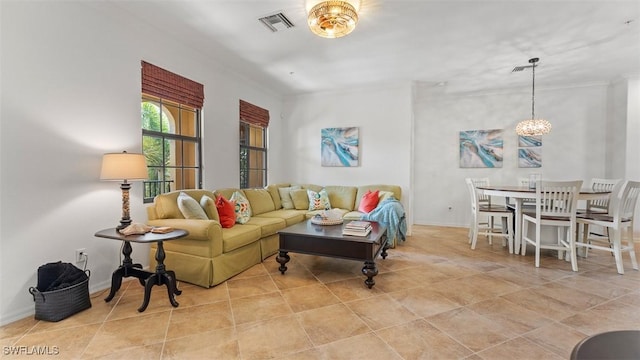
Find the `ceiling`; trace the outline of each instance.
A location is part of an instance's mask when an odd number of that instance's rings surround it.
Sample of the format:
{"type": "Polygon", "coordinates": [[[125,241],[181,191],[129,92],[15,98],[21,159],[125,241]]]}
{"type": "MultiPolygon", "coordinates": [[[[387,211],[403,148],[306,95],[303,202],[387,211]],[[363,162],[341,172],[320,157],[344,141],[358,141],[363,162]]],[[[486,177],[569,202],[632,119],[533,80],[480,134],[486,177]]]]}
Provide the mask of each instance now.
{"type": "Polygon", "coordinates": [[[513,67],[528,65],[528,58],[539,57],[540,61],[536,71],[536,85],[542,87],[604,82],[640,74],[640,1],[593,0],[539,0],[535,1],[513,0],[490,1],[430,0],[361,0],[358,25],[350,35],[336,39],[325,39],[312,34],[306,24],[306,8],[314,5],[301,0],[249,0],[166,1],[114,1],[113,4],[181,41],[190,45],[233,71],[265,84],[278,93],[287,95],[363,86],[373,84],[408,81],[441,88],[448,92],[473,92],[494,90],[531,85],[531,71],[512,72],[513,67]],[[284,13],[294,24],[293,28],[272,32],[257,19],[278,12],[284,13]]]}

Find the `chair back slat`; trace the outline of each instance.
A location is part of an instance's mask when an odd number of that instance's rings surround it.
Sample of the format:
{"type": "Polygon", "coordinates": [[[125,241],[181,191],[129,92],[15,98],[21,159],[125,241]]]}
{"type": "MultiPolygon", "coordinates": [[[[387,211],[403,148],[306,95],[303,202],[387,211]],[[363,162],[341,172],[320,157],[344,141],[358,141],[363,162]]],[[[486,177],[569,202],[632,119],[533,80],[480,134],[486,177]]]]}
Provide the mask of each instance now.
{"type": "Polygon", "coordinates": [[[582,185],[582,181],[541,181],[540,186],[536,188],[536,207],[540,210],[536,212],[538,216],[569,217],[575,217],[577,201],[577,196],[582,185]]]}
{"type": "Polygon", "coordinates": [[[623,219],[633,219],[637,201],[640,194],[640,182],[634,181],[627,181],[624,186],[619,196],[616,196],[614,200],[614,208],[613,212],[614,222],[617,222],[623,219]]]}
{"type": "MultiPolygon", "coordinates": [[[[591,181],[590,188],[595,191],[608,191],[615,196],[623,184],[622,179],[611,179],[593,178],[591,181]]],[[[611,213],[610,201],[611,197],[606,198],[591,200],[589,203],[589,210],[595,210],[604,212],[611,213]]]]}
{"type": "MultiPolygon", "coordinates": [[[[476,187],[480,186],[490,186],[490,182],[488,178],[469,178],[473,185],[474,190],[476,187]]],[[[477,193],[477,197],[478,205],[487,205],[487,206],[491,204],[491,197],[482,193],[475,191],[477,193]]]]}

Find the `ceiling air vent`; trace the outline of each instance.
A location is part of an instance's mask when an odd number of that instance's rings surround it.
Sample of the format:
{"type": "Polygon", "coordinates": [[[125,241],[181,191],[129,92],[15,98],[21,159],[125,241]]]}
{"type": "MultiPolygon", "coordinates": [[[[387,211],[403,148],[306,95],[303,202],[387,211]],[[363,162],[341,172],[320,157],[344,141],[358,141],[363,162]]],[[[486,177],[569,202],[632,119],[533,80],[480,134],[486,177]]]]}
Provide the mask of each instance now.
{"type": "Polygon", "coordinates": [[[269,29],[273,32],[277,32],[278,30],[282,30],[293,27],[295,25],[282,13],[279,13],[259,18],[259,21],[265,25],[269,29]]]}

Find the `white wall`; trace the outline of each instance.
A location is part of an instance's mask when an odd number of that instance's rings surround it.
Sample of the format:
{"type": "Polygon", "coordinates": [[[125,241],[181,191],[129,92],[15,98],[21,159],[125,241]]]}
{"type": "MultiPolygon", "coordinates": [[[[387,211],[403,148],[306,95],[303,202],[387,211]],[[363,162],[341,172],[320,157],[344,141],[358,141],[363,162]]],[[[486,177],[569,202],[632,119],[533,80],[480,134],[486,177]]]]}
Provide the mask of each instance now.
{"type": "Polygon", "coordinates": [[[287,98],[284,105],[284,148],[286,167],[279,177],[272,178],[272,182],[290,182],[313,183],[321,185],[343,185],[392,184],[401,185],[403,193],[403,204],[407,212],[408,224],[412,224],[411,199],[411,175],[412,127],[413,116],[412,103],[412,83],[401,83],[335,92],[310,94],[287,98]],[[360,167],[322,167],[320,160],[321,129],[329,127],[358,127],[360,139],[360,167]]]}
{"type": "Polygon", "coordinates": [[[536,89],[536,114],[549,120],[553,127],[551,133],[543,137],[542,156],[543,167],[536,169],[518,168],[517,157],[517,136],[514,129],[518,121],[531,117],[531,95],[529,89],[512,89],[503,93],[475,95],[446,94],[445,89],[430,88],[423,86],[419,88],[415,106],[415,150],[414,223],[419,224],[432,224],[456,226],[467,226],[470,220],[469,197],[464,181],[465,177],[487,177],[495,184],[515,184],[519,177],[527,177],[529,173],[541,173],[544,179],[573,180],[582,179],[586,181],[593,177],[605,177],[607,102],[607,85],[588,86],[559,89],[536,89]],[[459,130],[503,129],[504,157],[502,168],[459,168],[459,130]]]}
{"type": "MultiPolygon", "coordinates": [[[[34,304],[27,288],[36,285],[36,270],[41,264],[60,260],[72,263],[76,248],[87,248],[91,273],[90,288],[94,290],[109,287],[111,272],[119,265],[120,242],[93,237],[96,231],[117,225],[121,214],[121,197],[118,183],[98,181],[102,153],[124,151],[141,152],[140,107],[140,61],[144,60],[199,82],[205,86],[204,129],[205,189],[238,185],[238,131],[238,99],[244,99],[280,115],[282,100],[263,87],[235,74],[230,74],[178,39],[158,36],[158,31],[132,18],[109,2],[2,2],[1,6],[1,124],[0,276],[0,325],[34,313],[34,304]]],[[[146,213],[141,197],[141,183],[133,183],[130,213],[134,222],[146,222],[146,213]]],[[[148,252],[144,246],[134,246],[134,261],[148,264],[148,252]]],[[[272,142],[279,143],[280,116],[272,116],[272,142]]]]}

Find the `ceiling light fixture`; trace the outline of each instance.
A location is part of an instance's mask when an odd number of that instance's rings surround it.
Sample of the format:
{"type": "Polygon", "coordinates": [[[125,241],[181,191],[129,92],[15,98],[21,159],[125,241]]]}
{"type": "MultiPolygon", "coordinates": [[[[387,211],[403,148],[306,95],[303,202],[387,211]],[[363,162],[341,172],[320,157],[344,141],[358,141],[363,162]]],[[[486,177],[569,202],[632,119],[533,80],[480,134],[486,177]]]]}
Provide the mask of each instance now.
{"type": "Polygon", "coordinates": [[[353,5],[346,1],[323,1],[314,6],[309,12],[308,19],[308,24],[312,32],[319,36],[326,38],[336,38],[344,36],[353,31],[358,21],[358,15],[353,5]]]}
{"type": "Polygon", "coordinates": [[[516,133],[521,136],[535,136],[547,134],[550,132],[551,128],[550,122],[544,119],[535,119],[535,72],[536,64],[539,60],[539,58],[533,58],[528,61],[532,64],[532,116],[530,120],[524,120],[518,123],[516,127],[516,133]]]}

